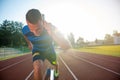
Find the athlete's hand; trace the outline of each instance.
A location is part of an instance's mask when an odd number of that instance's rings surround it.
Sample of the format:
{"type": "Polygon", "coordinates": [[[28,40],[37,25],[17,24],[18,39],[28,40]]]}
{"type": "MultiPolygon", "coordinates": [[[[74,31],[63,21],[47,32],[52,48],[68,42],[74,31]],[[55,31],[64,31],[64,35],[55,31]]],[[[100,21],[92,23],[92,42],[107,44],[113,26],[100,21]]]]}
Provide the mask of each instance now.
{"type": "Polygon", "coordinates": [[[32,44],[28,44],[28,47],[31,51],[33,47],[32,44]]]}
{"type": "Polygon", "coordinates": [[[54,26],[52,24],[45,21],[44,22],[43,27],[46,29],[49,35],[52,35],[53,29],[54,26]]]}

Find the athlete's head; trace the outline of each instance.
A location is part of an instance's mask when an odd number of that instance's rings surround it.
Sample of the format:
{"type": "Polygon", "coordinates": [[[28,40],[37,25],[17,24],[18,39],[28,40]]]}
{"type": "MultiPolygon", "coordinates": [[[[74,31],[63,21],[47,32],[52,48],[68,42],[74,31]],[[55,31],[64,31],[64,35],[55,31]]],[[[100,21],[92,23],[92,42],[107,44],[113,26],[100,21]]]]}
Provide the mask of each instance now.
{"type": "Polygon", "coordinates": [[[27,12],[26,16],[26,20],[30,22],[32,24],[36,24],[43,19],[42,18],[40,11],[39,13],[39,10],[35,9],[31,9],[27,12]]]}
{"type": "Polygon", "coordinates": [[[39,10],[35,9],[31,9],[27,12],[26,17],[26,21],[31,31],[42,30],[43,20],[42,21],[42,16],[39,10]]]}

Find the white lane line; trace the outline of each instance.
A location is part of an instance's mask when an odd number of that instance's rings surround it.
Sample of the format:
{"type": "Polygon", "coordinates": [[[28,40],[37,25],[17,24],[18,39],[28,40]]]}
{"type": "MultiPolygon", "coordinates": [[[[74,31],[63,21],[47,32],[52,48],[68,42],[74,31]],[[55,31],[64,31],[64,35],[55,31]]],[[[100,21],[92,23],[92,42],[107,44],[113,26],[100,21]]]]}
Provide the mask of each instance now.
{"type": "Polygon", "coordinates": [[[76,58],[88,63],[98,67],[105,70],[115,74],[120,76],[120,73],[114,71],[109,69],[102,66],[89,61],[80,57],[76,56],[73,57],[77,57],[76,58]]]}
{"type": "Polygon", "coordinates": [[[50,80],[54,80],[54,69],[51,69],[50,76],[50,80]]]}
{"type": "Polygon", "coordinates": [[[2,71],[9,68],[22,62],[28,59],[29,58],[25,59],[24,59],[18,62],[5,67],[1,69],[0,70],[1,71],[2,71]]]}
{"type": "MultiPolygon", "coordinates": [[[[113,62],[118,63],[120,64],[120,62],[118,61],[113,60],[109,60],[105,58],[98,58],[100,59],[101,59],[113,62]]],[[[97,58],[97,57],[92,56],[95,58],[97,58]]]]}
{"type": "Polygon", "coordinates": [[[27,80],[31,77],[32,73],[33,75],[34,70],[32,70],[29,75],[24,79],[27,80]]]}
{"type": "Polygon", "coordinates": [[[75,80],[79,80],[78,79],[75,75],[70,69],[62,58],[62,57],[59,56],[60,59],[68,70],[71,74],[75,80]]]}
{"type": "MultiPolygon", "coordinates": [[[[118,63],[120,64],[120,61],[118,60],[112,60],[105,58],[98,57],[96,56],[91,56],[94,58],[101,59],[113,62],[118,63]]],[[[85,56],[84,54],[83,56],[85,56]]],[[[81,53],[80,52],[80,54],[81,54],[81,53]]]]}

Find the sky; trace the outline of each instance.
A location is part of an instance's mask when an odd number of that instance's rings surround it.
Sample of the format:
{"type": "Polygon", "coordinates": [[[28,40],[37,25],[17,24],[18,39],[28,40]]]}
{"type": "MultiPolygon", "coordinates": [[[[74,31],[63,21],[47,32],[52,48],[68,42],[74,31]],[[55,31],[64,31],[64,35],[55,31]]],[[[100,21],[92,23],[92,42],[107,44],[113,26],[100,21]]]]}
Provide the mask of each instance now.
{"type": "Polygon", "coordinates": [[[18,21],[24,23],[26,26],[25,15],[29,9],[36,8],[34,9],[39,9],[41,13],[43,13],[45,16],[45,20],[52,23],[54,25],[66,36],[71,32],[74,34],[76,40],[77,40],[79,36],[84,38],[85,41],[93,41],[97,38],[98,39],[104,39],[105,34],[112,34],[114,30],[118,30],[116,31],[120,32],[120,0],[0,0],[0,23],[2,23],[5,19],[14,21],[18,21]]]}

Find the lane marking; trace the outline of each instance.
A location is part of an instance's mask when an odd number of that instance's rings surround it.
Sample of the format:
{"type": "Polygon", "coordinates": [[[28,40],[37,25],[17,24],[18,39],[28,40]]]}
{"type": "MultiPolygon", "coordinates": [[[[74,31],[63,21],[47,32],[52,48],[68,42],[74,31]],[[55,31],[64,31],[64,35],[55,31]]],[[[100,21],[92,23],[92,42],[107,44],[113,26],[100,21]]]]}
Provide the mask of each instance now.
{"type": "MultiPolygon", "coordinates": [[[[120,62],[119,61],[111,60],[104,58],[98,58],[101,59],[113,62],[118,63],[120,64],[120,62]]],[[[97,58],[96,56],[95,58],[97,58]]],[[[93,57],[94,57],[94,56],[93,55],[93,57]]]]}
{"type": "Polygon", "coordinates": [[[106,68],[102,66],[89,61],[85,59],[74,55],[75,58],[76,56],[76,58],[88,63],[100,68],[110,72],[115,74],[119,76],[120,76],[120,73],[114,71],[110,69],[106,68]]]}
{"type": "Polygon", "coordinates": [[[65,66],[71,74],[75,80],[79,80],[78,79],[75,75],[67,65],[63,59],[61,59],[63,58],[59,56],[60,59],[65,66]]]}
{"type": "Polygon", "coordinates": [[[51,69],[50,76],[50,80],[54,80],[54,69],[51,69]]]}
{"type": "MultiPolygon", "coordinates": [[[[120,62],[117,60],[112,60],[108,59],[95,56],[92,56],[93,58],[97,58],[109,61],[113,62],[118,63],[120,64],[120,62]]],[[[79,53],[82,54],[84,53],[79,53]]],[[[85,56],[87,55],[82,55],[85,56]]],[[[92,53],[92,55],[93,55],[93,54],[92,53]]]]}
{"type": "Polygon", "coordinates": [[[24,59],[18,62],[7,66],[1,69],[0,70],[1,71],[2,71],[9,68],[22,62],[28,59],[29,58],[25,59],[24,59]]]}
{"type": "Polygon", "coordinates": [[[29,75],[24,79],[27,80],[31,77],[32,73],[33,75],[34,70],[32,70],[29,75]]]}

